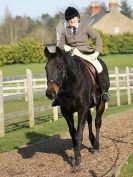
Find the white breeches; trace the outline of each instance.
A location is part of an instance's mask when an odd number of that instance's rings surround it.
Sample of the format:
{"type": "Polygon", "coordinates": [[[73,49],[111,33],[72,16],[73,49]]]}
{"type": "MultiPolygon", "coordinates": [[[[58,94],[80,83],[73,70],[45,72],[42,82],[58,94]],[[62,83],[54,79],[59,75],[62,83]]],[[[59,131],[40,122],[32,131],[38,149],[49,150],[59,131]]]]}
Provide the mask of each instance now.
{"type": "Polygon", "coordinates": [[[75,48],[72,53],[72,55],[75,55],[80,57],[90,62],[96,69],[98,73],[102,72],[103,69],[101,63],[100,64],[99,60],[95,59],[97,58],[93,59],[89,56],[91,55],[82,54],[77,48],[75,48]]]}

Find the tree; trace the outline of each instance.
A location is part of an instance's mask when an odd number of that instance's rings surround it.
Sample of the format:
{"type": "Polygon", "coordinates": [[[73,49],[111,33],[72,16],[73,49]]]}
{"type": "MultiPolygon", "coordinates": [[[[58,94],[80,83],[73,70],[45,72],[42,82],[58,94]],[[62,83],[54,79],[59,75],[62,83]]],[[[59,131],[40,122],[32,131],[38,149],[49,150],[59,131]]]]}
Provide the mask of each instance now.
{"type": "Polygon", "coordinates": [[[30,23],[29,25],[29,19],[28,18],[24,16],[25,17],[17,16],[14,18],[14,40],[16,44],[19,40],[27,35],[29,27],[30,23]]]}
{"type": "Polygon", "coordinates": [[[130,18],[132,18],[133,12],[133,10],[132,10],[130,5],[128,4],[127,0],[121,0],[121,6],[120,4],[121,11],[120,12],[126,16],[130,18]]]}
{"type": "Polygon", "coordinates": [[[7,44],[12,43],[14,43],[14,28],[13,30],[14,23],[12,15],[8,7],[6,7],[5,12],[4,22],[3,23],[1,27],[1,36],[0,37],[5,39],[7,44]]]}

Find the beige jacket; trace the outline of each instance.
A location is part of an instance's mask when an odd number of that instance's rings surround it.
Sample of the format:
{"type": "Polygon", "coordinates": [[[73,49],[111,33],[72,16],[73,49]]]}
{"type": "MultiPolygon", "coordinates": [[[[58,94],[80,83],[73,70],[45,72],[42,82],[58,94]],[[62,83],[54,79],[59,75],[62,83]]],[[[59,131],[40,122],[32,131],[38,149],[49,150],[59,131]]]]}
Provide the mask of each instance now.
{"type": "Polygon", "coordinates": [[[68,45],[75,48],[76,47],[79,51],[85,53],[83,52],[91,53],[95,51],[97,51],[101,53],[102,49],[102,41],[99,34],[93,29],[92,28],[90,25],[83,25],[79,24],[79,26],[75,35],[72,32],[72,31],[70,27],[65,28],[63,32],[62,33],[59,43],[59,47],[62,49],[64,48],[64,45],[68,45]],[[95,41],[96,48],[92,48],[89,44],[89,42],[88,38],[90,38],[95,41]]]}

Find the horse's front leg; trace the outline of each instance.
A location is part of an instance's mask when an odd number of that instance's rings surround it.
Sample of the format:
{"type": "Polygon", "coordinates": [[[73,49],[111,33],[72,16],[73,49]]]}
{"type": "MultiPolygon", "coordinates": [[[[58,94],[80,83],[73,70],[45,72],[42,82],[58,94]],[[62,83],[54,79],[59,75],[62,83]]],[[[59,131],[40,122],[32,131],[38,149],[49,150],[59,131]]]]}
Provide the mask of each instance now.
{"type": "Polygon", "coordinates": [[[80,167],[81,157],[81,156],[80,152],[83,139],[83,132],[85,125],[87,114],[87,110],[83,109],[85,110],[78,111],[78,125],[76,135],[76,141],[77,143],[74,149],[74,164],[76,167],[80,167]]]}
{"type": "Polygon", "coordinates": [[[102,115],[104,111],[105,107],[105,103],[101,100],[100,104],[97,106],[96,107],[96,117],[95,121],[96,133],[96,138],[94,144],[94,150],[99,151],[99,134],[102,121],[102,115]]]}
{"type": "Polygon", "coordinates": [[[65,109],[62,107],[61,106],[61,110],[62,114],[64,117],[67,123],[69,128],[69,132],[71,136],[73,144],[74,149],[76,145],[77,144],[75,136],[76,136],[76,130],[74,126],[74,122],[73,113],[70,113],[72,112],[65,109]]]}

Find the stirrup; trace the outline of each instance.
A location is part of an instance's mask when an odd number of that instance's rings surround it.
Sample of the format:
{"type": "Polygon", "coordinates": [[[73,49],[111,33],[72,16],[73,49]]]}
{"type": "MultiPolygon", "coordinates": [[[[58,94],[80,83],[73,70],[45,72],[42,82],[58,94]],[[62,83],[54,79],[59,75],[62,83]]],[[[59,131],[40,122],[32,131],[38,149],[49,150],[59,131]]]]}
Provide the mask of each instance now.
{"type": "Polygon", "coordinates": [[[110,100],[110,96],[107,92],[103,92],[101,95],[102,100],[105,102],[109,102],[110,100]]]}

